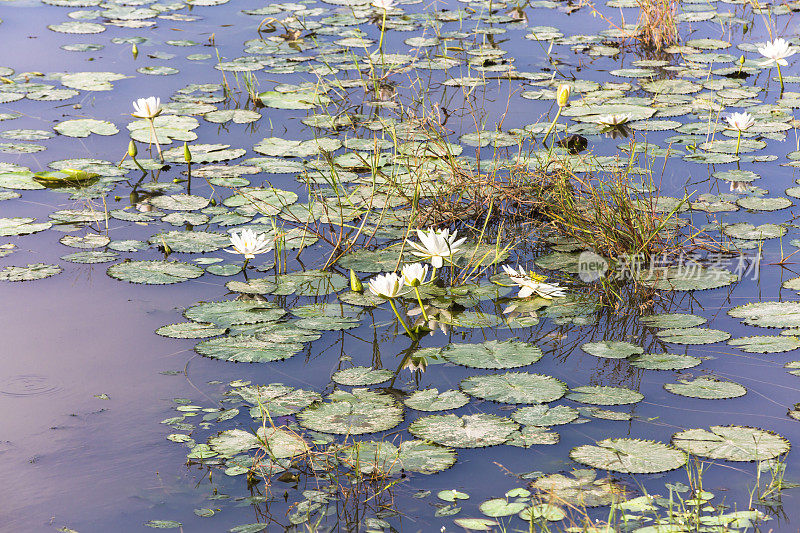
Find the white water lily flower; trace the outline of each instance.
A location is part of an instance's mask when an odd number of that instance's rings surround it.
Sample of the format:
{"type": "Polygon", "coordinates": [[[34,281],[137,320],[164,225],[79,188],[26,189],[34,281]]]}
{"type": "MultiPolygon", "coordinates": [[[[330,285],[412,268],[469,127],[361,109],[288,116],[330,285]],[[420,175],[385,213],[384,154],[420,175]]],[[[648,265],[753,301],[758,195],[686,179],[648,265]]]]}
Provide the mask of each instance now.
{"type": "Polygon", "coordinates": [[[406,358],[403,368],[409,370],[413,374],[418,371],[422,373],[426,371],[427,364],[427,360],[422,356],[411,356],[406,358]]]}
{"type": "Polygon", "coordinates": [[[788,63],[785,58],[792,56],[797,52],[797,49],[780,37],[772,42],[765,43],[764,45],[758,47],[758,52],[767,58],[766,60],[761,63],[761,66],[769,66],[773,65],[786,66],[788,63]]]}
{"type": "Polygon", "coordinates": [[[503,270],[520,288],[517,298],[525,298],[535,294],[543,298],[550,299],[565,296],[565,289],[555,284],[544,283],[546,277],[538,275],[532,272],[526,272],[523,267],[518,267],[518,270],[507,265],[503,265],[503,270]]]}
{"type": "Polygon", "coordinates": [[[739,113],[733,113],[725,118],[726,122],[730,128],[741,132],[746,130],[755,124],[753,116],[746,112],[739,113]]]}
{"type": "Polygon", "coordinates": [[[749,188],[748,183],[743,181],[730,181],[729,184],[729,190],[732,192],[746,192],[749,188]]]}
{"type": "Polygon", "coordinates": [[[434,268],[442,268],[444,259],[451,260],[452,256],[459,251],[459,246],[465,242],[467,238],[457,239],[457,231],[450,235],[449,229],[424,231],[417,229],[417,235],[421,243],[421,245],[410,241],[407,243],[416,250],[411,252],[420,258],[429,260],[434,268]]]}
{"type": "Polygon", "coordinates": [[[437,329],[440,329],[443,334],[447,334],[449,330],[449,325],[452,321],[453,317],[451,312],[445,309],[439,309],[425,303],[425,314],[421,307],[415,307],[408,310],[406,314],[412,318],[417,317],[414,322],[413,326],[416,327],[422,326],[427,327],[430,331],[429,335],[433,336],[437,329]],[[426,321],[424,317],[427,314],[428,320],[426,321]]]}
{"type": "Polygon", "coordinates": [[[393,5],[394,4],[393,0],[374,0],[371,5],[377,8],[386,10],[390,9],[393,5]]]}
{"type": "Polygon", "coordinates": [[[160,98],[153,96],[146,98],[140,98],[133,102],[133,106],[135,111],[131,116],[138,118],[151,120],[161,114],[162,108],[160,102],[160,98]]]}
{"type": "Polygon", "coordinates": [[[252,229],[243,229],[240,234],[232,233],[230,238],[233,250],[224,250],[229,253],[234,253],[244,255],[245,259],[253,259],[255,255],[267,252],[273,248],[272,243],[267,234],[256,234],[252,229]]]}
{"type": "Polygon", "coordinates": [[[631,118],[631,114],[625,113],[627,114],[616,114],[602,115],[597,118],[597,123],[604,126],[611,127],[616,127],[629,122],[631,118]]]}
{"type": "Polygon", "coordinates": [[[404,265],[401,272],[405,283],[406,284],[412,287],[417,287],[425,283],[428,272],[428,265],[424,265],[421,263],[413,263],[415,264],[404,265]]]}
{"type": "Polygon", "coordinates": [[[368,288],[374,295],[385,298],[394,298],[402,294],[402,290],[405,284],[404,279],[396,273],[392,272],[378,275],[371,279],[368,284],[368,288]]]}

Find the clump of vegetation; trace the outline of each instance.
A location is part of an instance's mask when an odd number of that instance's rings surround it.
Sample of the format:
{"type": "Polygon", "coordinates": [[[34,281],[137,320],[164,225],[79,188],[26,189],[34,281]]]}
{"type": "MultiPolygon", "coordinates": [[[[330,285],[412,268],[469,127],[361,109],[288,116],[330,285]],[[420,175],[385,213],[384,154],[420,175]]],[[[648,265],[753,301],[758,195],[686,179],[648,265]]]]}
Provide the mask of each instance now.
{"type": "Polygon", "coordinates": [[[638,30],[637,38],[641,45],[647,48],[659,51],[678,42],[679,36],[676,18],[678,1],[674,0],[636,0],[639,8],[639,17],[637,22],[638,30]]]}

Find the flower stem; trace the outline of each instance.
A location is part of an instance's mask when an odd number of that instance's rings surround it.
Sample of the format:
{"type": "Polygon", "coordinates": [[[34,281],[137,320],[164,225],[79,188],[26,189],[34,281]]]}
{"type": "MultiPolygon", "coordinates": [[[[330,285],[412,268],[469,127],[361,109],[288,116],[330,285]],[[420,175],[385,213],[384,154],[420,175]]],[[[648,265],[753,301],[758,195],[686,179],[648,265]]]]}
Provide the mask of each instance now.
{"type": "Polygon", "coordinates": [[[562,109],[563,108],[559,107],[557,114],[550,126],[541,144],[545,144],[550,134],[553,130],[560,116],[562,109]]]}
{"type": "Polygon", "coordinates": [[[156,131],[154,125],[153,119],[152,118],[148,120],[152,137],[157,149],[158,155],[162,163],[164,161],[161,149],[157,137],[156,131]]]}
{"type": "Polygon", "coordinates": [[[784,89],[784,82],[782,76],[780,65],[776,61],[776,64],[778,71],[781,90],[782,92],[784,89]]]}
{"type": "Polygon", "coordinates": [[[381,55],[383,55],[383,51],[382,49],[385,31],[385,26],[387,15],[387,9],[384,8],[383,11],[382,19],[381,32],[379,43],[379,50],[381,53],[381,55]]]}
{"type": "Polygon", "coordinates": [[[422,315],[426,323],[427,323],[429,319],[426,312],[425,307],[425,305],[423,304],[419,290],[417,286],[413,286],[414,290],[422,312],[422,315]]]}
{"type": "Polygon", "coordinates": [[[399,313],[397,309],[393,299],[390,297],[389,302],[397,318],[400,322],[408,335],[413,339],[414,337],[413,333],[412,333],[399,313]]]}
{"type": "Polygon", "coordinates": [[[740,144],[742,134],[741,130],[738,130],[738,135],[737,140],[736,151],[735,155],[738,156],[738,155],[740,144]]]}

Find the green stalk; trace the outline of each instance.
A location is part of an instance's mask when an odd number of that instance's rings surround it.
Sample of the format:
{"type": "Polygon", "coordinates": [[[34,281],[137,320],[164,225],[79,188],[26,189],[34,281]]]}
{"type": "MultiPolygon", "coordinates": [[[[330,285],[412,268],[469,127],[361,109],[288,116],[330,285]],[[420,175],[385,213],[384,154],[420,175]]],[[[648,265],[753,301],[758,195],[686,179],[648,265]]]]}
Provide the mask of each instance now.
{"type": "Polygon", "coordinates": [[[385,24],[387,16],[387,9],[383,9],[382,23],[381,28],[381,33],[379,43],[379,50],[381,53],[383,56],[383,52],[382,47],[384,38],[385,30],[385,24]]]}
{"type": "Polygon", "coordinates": [[[402,318],[397,309],[393,299],[389,297],[389,302],[397,318],[400,322],[408,335],[409,335],[413,340],[414,336],[402,318]]]}
{"type": "Polygon", "coordinates": [[[553,130],[560,116],[562,109],[563,108],[559,107],[557,114],[550,126],[541,144],[545,144],[550,134],[553,130]]]}
{"type": "Polygon", "coordinates": [[[426,323],[426,325],[429,319],[425,310],[425,307],[422,301],[420,293],[417,286],[413,286],[418,301],[421,308],[423,317],[426,323]]]}
{"type": "Polygon", "coordinates": [[[784,89],[784,82],[782,76],[780,65],[780,64],[776,62],[776,64],[778,71],[781,89],[782,93],[784,89]]]}
{"type": "Polygon", "coordinates": [[[161,149],[157,137],[156,131],[154,125],[153,118],[148,119],[153,140],[157,148],[158,154],[162,163],[164,161],[161,149]]]}
{"type": "Polygon", "coordinates": [[[739,129],[738,132],[737,142],[735,155],[738,156],[739,148],[740,148],[740,144],[742,133],[741,129],[740,131],[739,129]]]}

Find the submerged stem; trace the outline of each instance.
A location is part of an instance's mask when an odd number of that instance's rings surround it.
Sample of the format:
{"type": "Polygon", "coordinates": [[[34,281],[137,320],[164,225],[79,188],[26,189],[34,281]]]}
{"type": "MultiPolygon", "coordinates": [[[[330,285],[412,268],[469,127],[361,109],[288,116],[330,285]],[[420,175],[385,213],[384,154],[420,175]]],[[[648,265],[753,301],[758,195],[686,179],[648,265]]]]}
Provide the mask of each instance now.
{"type": "Polygon", "coordinates": [[[152,138],[156,146],[159,157],[162,163],[164,161],[162,153],[154,125],[153,119],[148,120],[149,124],[152,138]]]}

